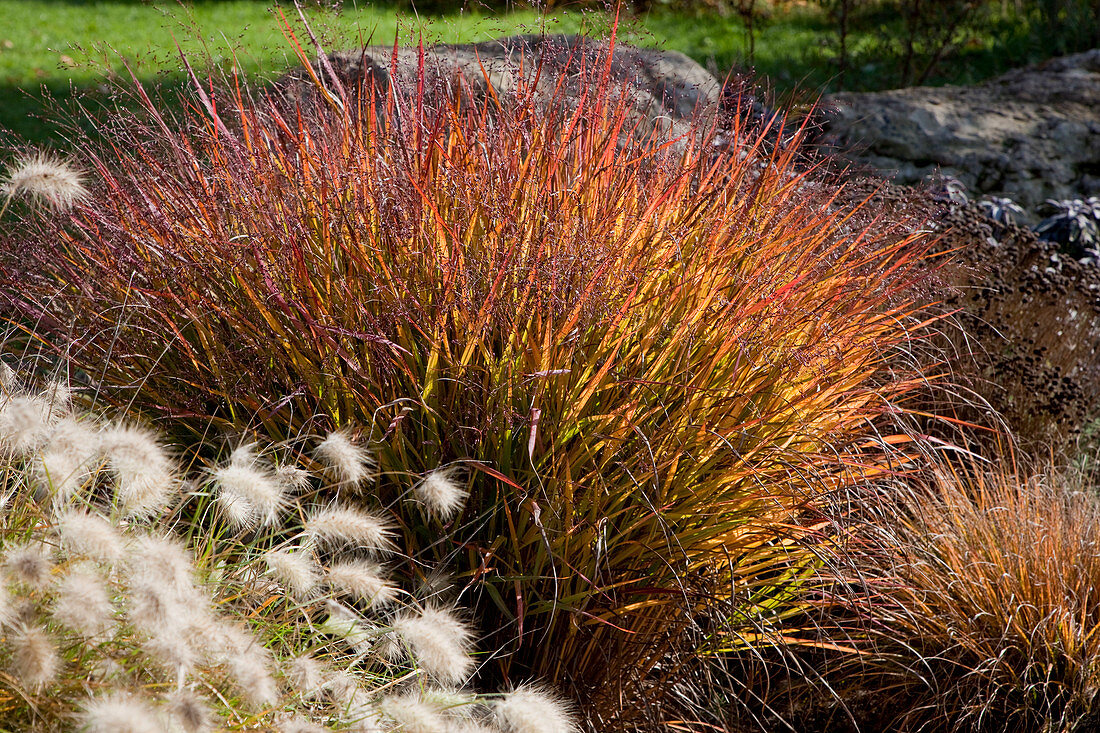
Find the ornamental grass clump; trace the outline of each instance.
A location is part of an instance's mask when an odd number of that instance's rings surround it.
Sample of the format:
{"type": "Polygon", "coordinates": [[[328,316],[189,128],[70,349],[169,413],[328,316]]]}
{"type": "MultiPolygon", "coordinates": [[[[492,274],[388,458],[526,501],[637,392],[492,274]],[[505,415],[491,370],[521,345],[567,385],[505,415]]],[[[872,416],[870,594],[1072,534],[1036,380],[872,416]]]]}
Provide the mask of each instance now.
{"type": "MultiPolygon", "coordinates": [[[[355,508],[320,502],[321,488],[338,493],[344,482],[322,466],[296,466],[300,492],[282,498],[280,515],[260,526],[243,526],[219,512],[220,469],[243,464],[272,475],[279,472],[258,457],[309,456],[308,444],[290,451],[244,444],[226,456],[212,455],[211,467],[173,466],[190,489],[159,513],[134,514],[119,504],[109,441],[92,459],[86,480],[61,501],[37,468],[37,456],[0,438],[0,494],[5,498],[0,520],[0,720],[6,730],[55,730],[72,725],[87,731],[340,730],[361,733],[498,731],[493,712],[505,695],[481,694],[467,687],[479,657],[477,628],[451,603],[420,601],[389,568],[362,557],[368,549],[345,542],[324,545],[314,541],[318,522],[359,517],[355,508]]],[[[569,705],[555,701],[533,733],[555,733],[575,723],[569,705]]],[[[102,418],[71,409],[64,419],[79,419],[98,434],[118,431],[102,418]]],[[[122,432],[139,436],[138,446],[165,448],[158,434],[130,426],[122,432]]],[[[385,543],[390,556],[406,563],[416,562],[393,542],[385,543]]],[[[420,507],[410,495],[404,515],[421,516],[420,507]]],[[[0,409],[21,396],[0,396],[0,409]]],[[[182,453],[197,455],[197,446],[182,446],[182,453]]],[[[339,538],[360,537],[345,528],[339,538]]]]}
{"type": "Polygon", "coordinates": [[[1095,492],[1095,477],[1050,468],[1031,471],[1006,458],[999,466],[977,461],[942,465],[914,490],[893,492],[878,523],[877,545],[890,551],[859,567],[870,581],[873,603],[863,608],[874,645],[859,675],[847,676],[863,680],[880,702],[885,727],[898,730],[1006,730],[1049,733],[1094,729],[1100,677],[1100,503],[1095,492]]]}
{"type": "MultiPolygon", "coordinates": [[[[215,92],[205,85],[181,117],[171,118],[138,89],[144,110],[105,130],[106,144],[88,146],[91,191],[66,219],[32,220],[17,228],[4,257],[6,307],[83,374],[94,375],[103,398],[204,434],[212,428],[279,441],[341,430],[308,454],[335,480],[338,502],[378,472],[378,497],[417,497],[432,525],[343,505],[319,505],[305,520],[305,539],[325,552],[359,548],[382,562],[396,538],[422,563],[454,573],[492,647],[508,652],[483,673],[512,681],[538,676],[571,686],[596,703],[669,689],[644,677],[677,674],[675,663],[660,664],[704,614],[719,608],[722,649],[797,637],[797,628],[777,628],[804,610],[800,593],[827,548],[815,547],[820,496],[879,469],[865,438],[880,415],[897,410],[911,382],[886,366],[889,353],[919,333],[908,294],[922,243],[869,216],[866,225],[800,166],[799,130],[747,130],[702,116],[690,133],[673,141],[647,131],[629,97],[607,74],[607,46],[593,41],[592,53],[520,72],[512,89],[479,91],[444,69],[396,69],[385,89],[309,68],[315,102],[298,108],[274,91],[250,92],[241,81],[215,92]]],[[[253,516],[234,497],[223,510],[242,529],[278,515],[277,502],[253,516]]],[[[303,595],[311,576],[282,559],[268,565],[303,595]]]]}

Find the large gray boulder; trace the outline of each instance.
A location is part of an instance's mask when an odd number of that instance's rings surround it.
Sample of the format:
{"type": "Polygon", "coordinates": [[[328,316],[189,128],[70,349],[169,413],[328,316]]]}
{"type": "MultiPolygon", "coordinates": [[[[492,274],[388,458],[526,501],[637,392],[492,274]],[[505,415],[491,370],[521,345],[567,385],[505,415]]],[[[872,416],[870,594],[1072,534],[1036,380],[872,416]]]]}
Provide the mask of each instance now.
{"type": "Polygon", "coordinates": [[[1068,199],[1100,194],[1100,48],[1013,71],[976,86],[917,87],[877,93],[843,93],[827,96],[822,103],[831,110],[824,126],[829,137],[856,160],[895,178],[898,183],[913,184],[937,171],[956,178],[974,193],[1007,196],[1032,211],[1047,198],[1068,199]]]}
{"type": "MultiPolygon", "coordinates": [[[[495,95],[502,96],[519,88],[532,89],[545,100],[577,100],[593,85],[605,67],[609,42],[571,35],[547,36],[521,35],[475,44],[430,46],[423,50],[423,82],[430,95],[453,95],[458,89],[484,100],[491,85],[495,95]],[[555,86],[563,79],[567,82],[564,95],[555,95],[555,86]]],[[[700,65],[680,52],[638,48],[616,43],[607,71],[616,93],[626,94],[641,124],[639,134],[655,130],[677,136],[687,131],[694,115],[716,113],[723,92],[718,81],[700,65]]],[[[327,58],[339,81],[347,87],[358,90],[366,79],[373,82],[375,90],[386,90],[395,80],[415,89],[421,65],[421,51],[414,47],[370,46],[360,49],[331,54],[327,58]]],[[[293,100],[317,104],[317,90],[302,69],[284,76],[278,83],[293,100]]],[[[326,84],[333,82],[320,61],[314,67],[326,84]]]]}

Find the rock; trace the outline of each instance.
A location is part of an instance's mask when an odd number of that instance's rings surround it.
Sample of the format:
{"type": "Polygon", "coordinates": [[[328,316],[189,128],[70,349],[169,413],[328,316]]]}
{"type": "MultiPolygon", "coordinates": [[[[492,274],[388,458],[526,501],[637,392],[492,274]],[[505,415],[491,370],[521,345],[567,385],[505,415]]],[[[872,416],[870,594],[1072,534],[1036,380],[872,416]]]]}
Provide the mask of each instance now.
{"type": "MultiPolygon", "coordinates": [[[[454,95],[459,87],[479,101],[487,98],[490,85],[497,96],[516,90],[522,80],[534,84],[536,93],[548,101],[564,71],[567,82],[566,97],[576,102],[604,70],[609,43],[580,36],[548,36],[520,35],[477,44],[431,46],[423,50],[424,85],[430,95],[454,95]]],[[[616,88],[627,94],[642,123],[639,135],[655,130],[676,136],[687,131],[693,115],[715,113],[719,108],[723,91],[717,80],[701,66],[680,52],[637,48],[616,43],[608,72],[616,88]]],[[[395,77],[407,87],[415,90],[421,61],[420,49],[413,47],[369,46],[362,49],[331,54],[327,57],[342,85],[354,89],[370,78],[378,91],[387,89],[395,77]]],[[[318,92],[303,69],[284,76],[277,83],[292,100],[310,103],[319,102],[318,92]]],[[[314,67],[320,77],[330,83],[319,61],[314,67]]]]}
{"type": "Polygon", "coordinates": [[[1033,212],[1046,199],[1084,198],[1100,193],[1100,49],[1016,70],[977,86],[920,87],[873,93],[841,93],[824,97],[826,137],[856,161],[893,176],[898,184],[913,184],[937,172],[959,179],[974,196],[983,194],[1009,197],[1033,212]]]}

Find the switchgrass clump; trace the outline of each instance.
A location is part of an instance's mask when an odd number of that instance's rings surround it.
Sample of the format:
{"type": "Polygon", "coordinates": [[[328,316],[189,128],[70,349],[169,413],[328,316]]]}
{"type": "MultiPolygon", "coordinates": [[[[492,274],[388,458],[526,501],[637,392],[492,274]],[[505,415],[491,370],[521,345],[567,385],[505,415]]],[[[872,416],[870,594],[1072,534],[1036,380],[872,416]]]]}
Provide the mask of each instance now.
{"type": "MultiPolygon", "coordinates": [[[[743,648],[798,636],[780,625],[806,610],[802,590],[829,547],[818,543],[820,497],[880,470],[869,426],[904,402],[912,377],[886,367],[891,352],[920,334],[909,292],[923,250],[920,238],[834,203],[833,190],[800,167],[800,130],[750,130],[703,115],[687,135],[668,140],[607,73],[608,45],[597,43],[566,61],[508,71],[508,89],[463,80],[447,69],[395,68],[385,89],[307,66],[311,105],[248,90],[240,80],[172,119],[138,89],[144,109],[107,130],[105,144],[87,146],[93,193],[65,221],[33,220],[20,227],[5,259],[6,305],[81,373],[102,375],[102,396],[200,434],[213,428],[283,443],[308,434],[329,436],[306,452],[325,471],[335,503],[308,508],[302,541],[322,552],[361,552],[381,562],[401,542],[420,562],[455,574],[501,658],[494,673],[503,680],[542,675],[595,701],[662,693],[677,665],[661,663],[698,624],[700,608],[730,603],[714,646],[743,648]],[[415,496],[437,527],[343,503],[377,472],[379,497],[415,496]]],[[[248,488],[244,465],[215,471],[219,510],[235,530],[265,529],[282,514],[282,497],[248,488]]],[[[468,674],[458,649],[433,648],[413,616],[399,619],[400,640],[447,683],[468,674]]],[[[282,556],[268,567],[299,595],[309,593],[311,575],[282,556]]]]}
{"type": "Polygon", "coordinates": [[[866,658],[885,710],[894,712],[897,729],[1003,730],[1052,732],[1090,729],[1100,685],[1100,501],[1089,478],[1072,472],[1024,469],[1007,460],[998,466],[982,463],[942,464],[919,489],[897,493],[879,524],[880,547],[892,547],[885,560],[863,566],[862,570],[878,567],[881,574],[871,586],[876,593],[868,615],[876,650],[866,658]]]}

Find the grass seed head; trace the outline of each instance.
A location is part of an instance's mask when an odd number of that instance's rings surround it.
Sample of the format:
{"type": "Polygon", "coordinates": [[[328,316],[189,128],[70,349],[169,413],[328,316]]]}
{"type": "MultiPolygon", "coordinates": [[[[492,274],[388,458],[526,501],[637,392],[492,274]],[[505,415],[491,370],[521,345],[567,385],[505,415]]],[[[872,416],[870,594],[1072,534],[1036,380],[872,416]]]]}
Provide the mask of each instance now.
{"type": "Polygon", "coordinates": [[[360,560],[338,561],[329,567],[325,578],[332,588],[374,608],[387,606],[396,600],[398,588],[384,578],[380,566],[372,562],[360,560]]]}
{"type": "Polygon", "coordinates": [[[3,569],[10,579],[31,588],[43,588],[52,581],[53,549],[41,541],[34,540],[10,547],[4,554],[3,569]]]}
{"type": "Polygon", "coordinates": [[[344,545],[352,546],[376,553],[394,549],[393,529],[387,521],[371,513],[345,506],[335,505],[316,510],[309,517],[304,526],[307,536],[326,546],[333,547],[344,545]]]}
{"type": "Polygon", "coordinates": [[[99,440],[96,430],[69,416],[58,422],[51,431],[45,446],[35,465],[38,476],[42,483],[51,489],[51,502],[55,508],[67,505],[92,476],[93,464],[99,451],[99,440]]]}
{"type": "Polygon", "coordinates": [[[220,505],[225,497],[225,504],[239,508],[235,513],[227,512],[227,516],[240,515],[240,507],[251,506],[256,513],[255,521],[249,521],[242,526],[253,526],[257,523],[264,525],[271,525],[276,523],[288,504],[286,487],[270,472],[259,467],[253,463],[245,464],[232,461],[227,465],[213,471],[213,478],[216,484],[220,505]]]}
{"type": "Polygon", "coordinates": [[[396,729],[406,733],[437,733],[448,729],[448,722],[445,717],[441,715],[436,707],[416,693],[386,696],[382,700],[379,707],[382,713],[394,722],[396,729]]]}
{"type": "Polygon", "coordinates": [[[301,715],[284,714],[279,715],[274,726],[279,733],[327,733],[330,729],[315,723],[301,715]]]}
{"type": "Polygon", "coordinates": [[[114,627],[114,608],[104,580],[94,570],[77,568],[60,580],[57,587],[53,611],[54,618],[87,639],[103,637],[114,627]]]}
{"type": "Polygon", "coordinates": [[[57,156],[39,152],[18,157],[7,169],[6,178],[0,187],[7,196],[20,197],[37,204],[45,204],[58,213],[71,209],[73,205],[87,196],[88,192],[83,183],[83,175],[67,161],[57,156]]]}
{"type": "Polygon", "coordinates": [[[444,521],[448,521],[460,512],[468,496],[468,491],[456,481],[457,470],[450,468],[440,468],[431,472],[418,483],[414,489],[415,496],[430,512],[444,521]]]}
{"type": "Polygon", "coordinates": [[[292,594],[300,598],[308,598],[320,580],[320,567],[317,563],[308,549],[300,549],[293,552],[285,550],[276,550],[265,553],[264,558],[268,572],[292,594]]]}
{"type": "Polygon", "coordinates": [[[55,416],[53,407],[49,401],[39,396],[14,396],[0,401],[0,450],[12,455],[25,456],[40,450],[46,442],[55,416]]]}
{"type": "Polygon", "coordinates": [[[506,694],[493,705],[494,716],[499,726],[507,733],[577,733],[578,728],[570,708],[560,697],[545,689],[535,686],[522,686],[506,694]]]}
{"type": "Polygon", "coordinates": [[[101,446],[116,481],[118,502],[126,516],[147,517],[165,509],[175,497],[179,487],[168,452],[160,445],[155,434],[150,431],[130,426],[115,425],[107,428],[101,435],[101,446]]]}
{"type": "Polygon", "coordinates": [[[376,635],[361,616],[352,610],[337,602],[330,600],[326,602],[327,618],[320,625],[318,630],[322,633],[341,638],[359,654],[367,654],[372,650],[376,635]]]}
{"type": "Polygon", "coordinates": [[[472,672],[474,663],[469,654],[473,632],[452,612],[435,608],[428,608],[417,614],[400,615],[393,624],[394,629],[411,651],[416,662],[430,677],[445,685],[463,684],[472,672]]]}
{"type": "Polygon", "coordinates": [[[206,733],[214,728],[214,716],[205,701],[191,690],[181,689],[168,697],[168,710],[174,719],[183,729],[187,733],[206,733]]]}
{"type": "Polygon", "coordinates": [[[81,730],[90,733],[161,733],[164,729],[163,724],[152,705],[144,699],[129,693],[113,693],[103,697],[93,698],[86,702],[80,720],[82,725],[81,730]]]}
{"type": "Polygon", "coordinates": [[[334,431],[318,444],[314,452],[317,459],[324,464],[334,481],[341,486],[352,488],[360,486],[371,478],[375,467],[373,459],[368,449],[353,442],[345,431],[334,431]]]}
{"type": "Polygon", "coordinates": [[[278,466],[275,470],[275,478],[289,493],[296,494],[304,491],[310,486],[310,473],[307,471],[297,466],[288,464],[278,466]]]}
{"type": "Polygon", "coordinates": [[[287,681],[294,693],[300,696],[303,700],[310,701],[320,696],[325,686],[328,673],[326,666],[319,660],[308,654],[294,657],[285,663],[283,670],[287,681]]]}
{"type": "Polygon", "coordinates": [[[55,679],[61,665],[61,660],[51,640],[44,629],[37,625],[29,624],[20,624],[10,636],[11,652],[10,671],[26,690],[37,693],[55,679]]]}
{"type": "Polygon", "coordinates": [[[83,556],[93,560],[113,565],[122,558],[124,551],[122,538],[115,526],[102,516],[77,509],[62,513],[57,519],[56,530],[61,548],[70,555],[83,556]]]}

